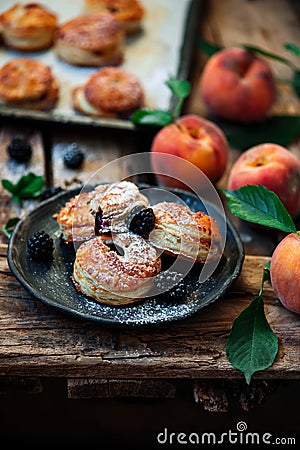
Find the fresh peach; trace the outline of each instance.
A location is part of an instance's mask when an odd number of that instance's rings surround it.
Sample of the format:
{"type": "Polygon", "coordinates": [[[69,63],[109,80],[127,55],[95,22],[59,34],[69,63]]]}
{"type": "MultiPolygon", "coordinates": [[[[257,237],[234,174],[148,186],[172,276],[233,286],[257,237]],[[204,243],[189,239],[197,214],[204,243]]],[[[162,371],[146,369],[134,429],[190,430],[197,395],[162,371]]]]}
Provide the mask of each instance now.
{"type": "Polygon", "coordinates": [[[279,243],[275,249],[271,258],[270,275],[272,287],[276,295],[283,305],[290,311],[300,314],[300,234],[290,233],[279,243]]]}
{"type": "Polygon", "coordinates": [[[286,148],[274,143],[263,143],[249,149],[240,155],[233,165],[230,171],[228,181],[228,190],[234,190],[248,184],[263,185],[272,191],[276,193],[292,217],[295,218],[300,212],[300,160],[286,148]]]}
{"type": "Polygon", "coordinates": [[[182,163],[179,158],[192,164],[202,171],[212,183],[216,183],[222,176],[225,170],[228,160],[229,148],[227,140],[222,130],[212,122],[196,115],[188,114],[179,118],[173,123],[162,128],[158,132],[154,137],[151,146],[151,158],[152,168],[159,181],[168,186],[173,187],[182,187],[182,183],[178,180],[183,180],[187,185],[189,180],[189,165],[182,163]],[[179,157],[177,162],[173,162],[163,156],[167,154],[179,157]],[[169,177],[163,175],[168,173],[169,177]]]}
{"type": "Polygon", "coordinates": [[[232,121],[244,123],[260,121],[266,118],[275,99],[276,95],[276,90],[274,78],[271,68],[267,61],[260,58],[253,53],[243,48],[234,48],[230,47],[219,51],[210,57],[203,69],[199,82],[199,92],[204,102],[210,111],[221,118],[232,121]]]}

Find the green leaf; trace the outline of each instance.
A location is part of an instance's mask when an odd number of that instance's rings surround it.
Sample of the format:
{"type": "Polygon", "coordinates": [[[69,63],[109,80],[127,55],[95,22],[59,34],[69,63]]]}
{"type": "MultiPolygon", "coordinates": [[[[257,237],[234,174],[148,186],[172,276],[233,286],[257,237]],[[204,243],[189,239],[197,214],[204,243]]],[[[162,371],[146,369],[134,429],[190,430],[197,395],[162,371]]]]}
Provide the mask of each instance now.
{"type": "Polygon", "coordinates": [[[277,115],[258,123],[246,124],[236,124],[217,120],[213,117],[211,120],[215,121],[223,130],[231,147],[238,149],[242,151],[259,144],[262,142],[272,142],[286,147],[300,134],[300,116],[290,116],[286,115],[282,116],[277,115]]]}
{"type": "Polygon", "coordinates": [[[198,36],[197,38],[197,42],[199,47],[202,52],[208,56],[212,56],[215,53],[223,49],[223,47],[211,43],[203,39],[202,37],[198,36]]]}
{"type": "Polygon", "coordinates": [[[30,198],[35,197],[40,195],[44,187],[44,180],[42,176],[38,176],[32,173],[29,173],[21,178],[18,183],[18,194],[20,198],[30,198]]]}
{"type": "Polygon", "coordinates": [[[157,110],[144,109],[136,110],[132,116],[131,120],[135,125],[139,125],[156,126],[162,127],[169,124],[173,122],[173,118],[171,113],[163,111],[157,110]]]}
{"type": "Polygon", "coordinates": [[[261,296],[257,296],[250,304],[234,321],[226,345],[226,352],[228,360],[234,367],[243,372],[247,383],[250,384],[251,378],[255,372],[266,369],[272,365],[278,352],[278,339],[271,329],[265,316],[263,302],[261,296]]]}
{"type": "Polygon", "coordinates": [[[2,185],[4,189],[13,194],[17,191],[17,188],[15,184],[14,184],[10,181],[6,179],[2,179],[2,185]]]}
{"type": "Polygon", "coordinates": [[[184,99],[190,94],[191,90],[191,86],[189,81],[183,80],[178,80],[172,77],[170,77],[168,81],[166,83],[167,85],[175,96],[180,99],[184,99]]]}
{"type": "Polygon", "coordinates": [[[43,190],[44,186],[44,180],[42,176],[36,175],[32,173],[28,173],[19,179],[16,184],[14,184],[8,180],[3,179],[2,182],[3,187],[11,193],[12,193],[12,200],[16,201],[22,208],[23,204],[22,199],[34,198],[40,195],[43,190]]]}
{"type": "Polygon", "coordinates": [[[235,190],[220,189],[224,194],[227,200],[230,211],[239,218],[265,226],[275,228],[287,232],[297,232],[296,227],[292,218],[276,194],[264,186],[260,185],[247,185],[235,190]]]}
{"type": "Polygon", "coordinates": [[[9,219],[4,227],[0,231],[1,232],[7,236],[9,239],[15,226],[19,221],[20,220],[18,217],[14,217],[14,218],[9,219]]]}
{"type": "Polygon", "coordinates": [[[286,43],[284,46],[284,48],[292,53],[297,56],[300,57],[300,48],[296,45],[293,43],[286,43]]]}
{"type": "Polygon", "coordinates": [[[176,79],[171,77],[166,83],[167,85],[170,89],[177,100],[177,101],[174,108],[173,107],[172,116],[173,120],[177,118],[180,114],[184,100],[190,93],[191,89],[190,83],[189,81],[177,80],[176,79]]]}
{"type": "Polygon", "coordinates": [[[295,68],[295,65],[290,61],[288,59],[276,54],[270,52],[258,47],[249,45],[243,45],[243,47],[253,53],[257,53],[269,58],[270,58],[285,64],[292,68],[295,68]]]}

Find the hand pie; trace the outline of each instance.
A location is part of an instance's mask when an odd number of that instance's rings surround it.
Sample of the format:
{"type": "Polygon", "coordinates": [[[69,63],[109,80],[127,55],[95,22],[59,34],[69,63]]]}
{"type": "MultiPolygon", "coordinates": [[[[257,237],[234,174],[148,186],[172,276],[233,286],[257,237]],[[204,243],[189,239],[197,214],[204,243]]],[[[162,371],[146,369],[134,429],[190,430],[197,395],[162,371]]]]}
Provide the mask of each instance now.
{"type": "Polygon", "coordinates": [[[56,33],[56,37],[55,50],[58,57],[63,60],[72,65],[98,67],[108,65],[120,65],[124,59],[124,32],[118,20],[111,13],[98,13],[96,14],[89,14],[78,16],[60,25],[56,33]]]}
{"type": "Polygon", "coordinates": [[[57,15],[40,3],[32,2],[27,3],[16,3],[0,15],[0,28],[2,32],[2,36],[4,43],[6,46],[17,50],[29,52],[47,49],[52,46],[54,40],[54,36],[57,26],[57,15]]]}
{"type": "Polygon", "coordinates": [[[98,117],[121,118],[128,118],[136,109],[141,108],[144,104],[144,91],[141,82],[136,76],[122,68],[116,67],[105,67],[100,69],[89,77],[84,85],[74,89],[72,93],[73,108],[78,112],[82,114],[98,117]]]}
{"type": "Polygon", "coordinates": [[[54,216],[58,223],[62,232],[64,242],[82,242],[98,234],[101,236],[104,241],[111,242],[111,232],[122,232],[127,231],[127,228],[125,219],[133,207],[137,205],[143,205],[147,207],[149,203],[147,198],[141,194],[138,188],[134,183],[127,181],[121,181],[121,182],[101,184],[94,189],[88,192],[82,192],[73,198],[56,214],[54,216]]]}
{"type": "Polygon", "coordinates": [[[93,12],[109,12],[113,14],[120,22],[124,30],[127,35],[132,35],[139,31],[141,27],[141,23],[144,17],[145,10],[141,3],[137,0],[86,0],[86,7],[88,11],[93,12]]]}
{"type": "Polygon", "coordinates": [[[59,92],[59,85],[52,72],[51,68],[45,64],[39,61],[26,58],[17,58],[9,61],[0,68],[0,105],[5,106],[44,111],[48,111],[54,108],[58,100],[59,92]]]}
{"type": "Polygon", "coordinates": [[[121,255],[115,250],[110,249],[102,240],[101,237],[95,237],[81,244],[77,250],[73,271],[73,280],[77,290],[101,303],[117,306],[123,305],[135,302],[146,296],[151,289],[154,283],[154,277],[161,271],[161,261],[154,247],[141,237],[132,233],[119,233],[114,238],[114,243],[117,248],[121,249],[121,255]]]}
{"type": "Polygon", "coordinates": [[[189,208],[184,205],[171,202],[162,202],[151,206],[155,215],[155,229],[150,233],[149,242],[157,248],[175,257],[179,257],[193,259],[197,262],[202,263],[216,259],[220,257],[220,247],[221,237],[217,223],[214,219],[203,212],[192,212],[189,208]]]}

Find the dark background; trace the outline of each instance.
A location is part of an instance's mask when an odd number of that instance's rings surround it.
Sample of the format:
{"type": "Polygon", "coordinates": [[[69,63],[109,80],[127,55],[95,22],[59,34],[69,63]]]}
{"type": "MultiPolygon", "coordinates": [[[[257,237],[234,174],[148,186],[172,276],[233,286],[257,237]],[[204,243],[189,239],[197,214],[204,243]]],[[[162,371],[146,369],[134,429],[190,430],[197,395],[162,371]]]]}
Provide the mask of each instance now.
{"type": "MultiPolygon", "coordinates": [[[[178,388],[174,399],[66,399],[66,383],[62,380],[45,380],[43,382],[43,392],[34,394],[20,391],[20,386],[13,388],[9,393],[3,385],[0,394],[0,443],[12,445],[22,445],[29,444],[41,447],[63,444],[79,448],[110,448],[114,445],[118,448],[187,448],[187,445],[180,444],[164,445],[157,443],[157,435],[167,428],[169,433],[194,433],[215,432],[218,436],[230,430],[237,432],[236,426],[239,421],[246,422],[248,432],[263,434],[269,432],[274,437],[296,437],[299,443],[299,420],[300,380],[270,381],[271,390],[261,404],[255,405],[248,411],[244,411],[236,399],[231,398],[228,413],[214,413],[205,411],[202,405],[194,401],[191,385],[183,382],[178,388]]],[[[205,448],[200,444],[188,446],[195,448],[205,448]]],[[[230,444],[230,448],[241,448],[241,444],[237,445],[230,444]]],[[[208,447],[227,447],[224,445],[217,445],[208,447]]],[[[248,444],[251,449],[255,446],[248,444]]]]}

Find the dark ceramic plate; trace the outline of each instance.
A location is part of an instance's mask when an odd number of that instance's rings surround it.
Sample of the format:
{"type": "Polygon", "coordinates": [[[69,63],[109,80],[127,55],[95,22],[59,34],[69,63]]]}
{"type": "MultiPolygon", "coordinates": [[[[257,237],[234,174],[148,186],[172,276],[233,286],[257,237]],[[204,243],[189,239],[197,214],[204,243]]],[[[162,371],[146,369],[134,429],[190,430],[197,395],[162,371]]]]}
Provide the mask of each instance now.
{"type": "MultiPolygon", "coordinates": [[[[178,288],[162,294],[146,298],[128,306],[118,307],[109,306],[100,304],[76,291],[71,278],[75,253],[73,245],[66,245],[62,243],[57,222],[52,217],[69,199],[79,192],[78,188],[69,191],[65,191],[43,202],[19,222],[15,228],[10,240],[7,254],[9,266],[12,272],[29,293],[46,304],[84,319],[115,325],[142,325],[159,324],[184,319],[196,313],[203,308],[221,298],[232,284],[239,277],[244,258],[243,246],[235,229],[227,218],[226,225],[226,240],[224,253],[227,258],[222,258],[213,274],[199,286],[199,269],[201,265],[195,264],[178,288]],[[29,259],[27,253],[27,239],[37,231],[43,229],[53,237],[55,246],[53,259],[50,263],[36,262],[29,259]]],[[[184,191],[170,190],[175,193],[193,210],[205,210],[203,203],[195,196],[184,191]]],[[[216,220],[219,213],[216,209],[216,220]]],[[[168,260],[163,262],[168,265],[168,260]]]]}

